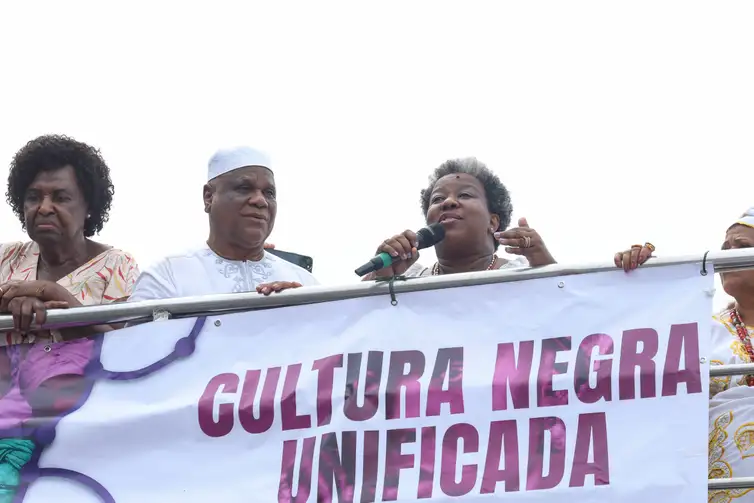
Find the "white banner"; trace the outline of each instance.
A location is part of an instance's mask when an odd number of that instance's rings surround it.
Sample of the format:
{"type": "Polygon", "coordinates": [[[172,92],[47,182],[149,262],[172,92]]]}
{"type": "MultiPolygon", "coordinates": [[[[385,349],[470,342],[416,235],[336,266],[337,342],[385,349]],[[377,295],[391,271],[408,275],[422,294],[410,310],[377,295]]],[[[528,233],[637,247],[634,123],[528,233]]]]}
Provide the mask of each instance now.
{"type": "Polygon", "coordinates": [[[398,295],[396,307],[384,296],[277,309],[196,320],[157,322],[109,334],[96,345],[83,390],[69,385],[79,402],[61,410],[59,418],[27,422],[23,444],[14,441],[12,428],[4,456],[17,455],[28,444],[33,452],[29,461],[4,462],[0,468],[22,465],[19,489],[7,488],[7,500],[28,503],[268,502],[489,501],[497,496],[508,501],[690,503],[707,501],[707,470],[708,341],[714,275],[700,276],[698,264],[637,271],[627,275],[620,271],[398,295]]]}

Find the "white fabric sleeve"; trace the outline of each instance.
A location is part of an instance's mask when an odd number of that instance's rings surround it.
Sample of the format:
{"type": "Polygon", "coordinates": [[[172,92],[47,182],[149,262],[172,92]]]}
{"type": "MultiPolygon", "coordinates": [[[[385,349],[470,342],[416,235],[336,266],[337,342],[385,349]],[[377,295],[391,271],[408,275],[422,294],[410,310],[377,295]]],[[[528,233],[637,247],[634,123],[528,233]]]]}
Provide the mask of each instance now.
{"type": "Polygon", "coordinates": [[[129,302],[173,298],[179,297],[177,289],[172,272],[172,269],[168,260],[161,260],[161,261],[143,271],[140,275],[128,300],[129,302]]]}
{"type": "Polygon", "coordinates": [[[298,268],[298,274],[299,278],[298,282],[303,286],[316,286],[320,284],[318,280],[310,273],[306,270],[302,268],[298,268]]]}

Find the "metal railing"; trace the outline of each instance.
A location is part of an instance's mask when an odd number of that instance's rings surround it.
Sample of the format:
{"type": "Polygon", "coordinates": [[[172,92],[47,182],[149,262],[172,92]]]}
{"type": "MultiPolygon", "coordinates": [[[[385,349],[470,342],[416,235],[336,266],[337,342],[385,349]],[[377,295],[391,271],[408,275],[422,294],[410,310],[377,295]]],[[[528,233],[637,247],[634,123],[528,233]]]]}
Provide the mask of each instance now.
{"type": "MultiPolygon", "coordinates": [[[[186,318],[332,301],[381,295],[499,283],[616,270],[613,263],[587,263],[575,265],[559,264],[534,268],[477,272],[419,278],[402,281],[359,282],[351,285],[311,287],[286,291],[266,297],[255,292],[124,303],[53,310],[48,313],[47,322],[42,328],[53,329],[109,323],[139,322],[173,318],[186,318]]],[[[727,272],[754,268],[754,248],[736,250],[714,251],[685,256],[653,258],[641,268],[698,263],[702,274],[727,272]]],[[[708,481],[708,490],[717,490],[754,488],[754,477],[740,477],[729,479],[713,479],[708,481]]],[[[754,373],[754,364],[715,366],[709,370],[712,377],[754,373]]],[[[14,328],[12,316],[0,316],[0,332],[14,328]]]]}
{"type": "MultiPolygon", "coordinates": [[[[156,319],[181,318],[233,313],[261,309],[324,302],[389,294],[392,289],[396,294],[410,292],[528,280],[616,270],[613,263],[561,264],[532,268],[476,272],[416,278],[405,281],[363,282],[337,286],[317,286],[285,291],[268,297],[260,295],[256,292],[131,302],[53,310],[48,313],[47,322],[42,328],[52,329],[108,323],[149,321],[156,319]]],[[[654,258],[641,267],[646,268],[695,263],[704,264],[717,273],[754,268],[754,249],[737,249],[674,257],[654,258]]],[[[13,328],[12,316],[0,316],[0,332],[13,328]]]]}

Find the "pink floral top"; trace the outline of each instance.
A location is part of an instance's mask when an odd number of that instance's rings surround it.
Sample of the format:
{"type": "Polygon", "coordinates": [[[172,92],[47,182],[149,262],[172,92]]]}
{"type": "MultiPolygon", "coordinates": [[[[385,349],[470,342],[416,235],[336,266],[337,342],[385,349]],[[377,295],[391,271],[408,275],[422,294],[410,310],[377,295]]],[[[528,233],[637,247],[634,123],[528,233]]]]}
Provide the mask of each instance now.
{"type": "MultiPolygon", "coordinates": [[[[94,305],[105,304],[126,299],[131,293],[139,273],[138,266],[133,256],[121,250],[112,248],[103,252],[57,282],[72,294],[84,305],[94,305]]],[[[24,243],[20,242],[0,244],[0,284],[10,281],[32,281],[37,279],[37,270],[39,255],[39,247],[34,241],[24,243]]],[[[31,343],[45,341],[60,342],[59,333],[39,333],[25,336],[9,332],[0,337],[0,346],[8,344],[31,343]]]]}

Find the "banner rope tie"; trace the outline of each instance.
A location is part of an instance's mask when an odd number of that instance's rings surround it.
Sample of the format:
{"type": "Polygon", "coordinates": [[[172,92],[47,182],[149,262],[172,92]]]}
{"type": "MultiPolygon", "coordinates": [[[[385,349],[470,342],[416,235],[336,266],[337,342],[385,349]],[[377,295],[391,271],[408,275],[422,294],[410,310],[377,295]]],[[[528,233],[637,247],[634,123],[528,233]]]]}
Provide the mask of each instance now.
{"type": "Polygon", "coordinates": [[[391,300],[391,305],[396,306],[398,303],[396,295],[394,289],[394,284],[396,280],[404,281],[408,279],[408,278],[402,275],[386,277],[379,277],[375,278],[375,282],[380,283],[388,282],[389,293],[391,300]]]}
{"type": "Polygon", "coordinates": [[[700,272],[700,273],[702,276],[706,276],[707,274],[706,266],[707,256],[709,253],[709,251],[706,251],[703,256],[702,269],[700,272]]]}

